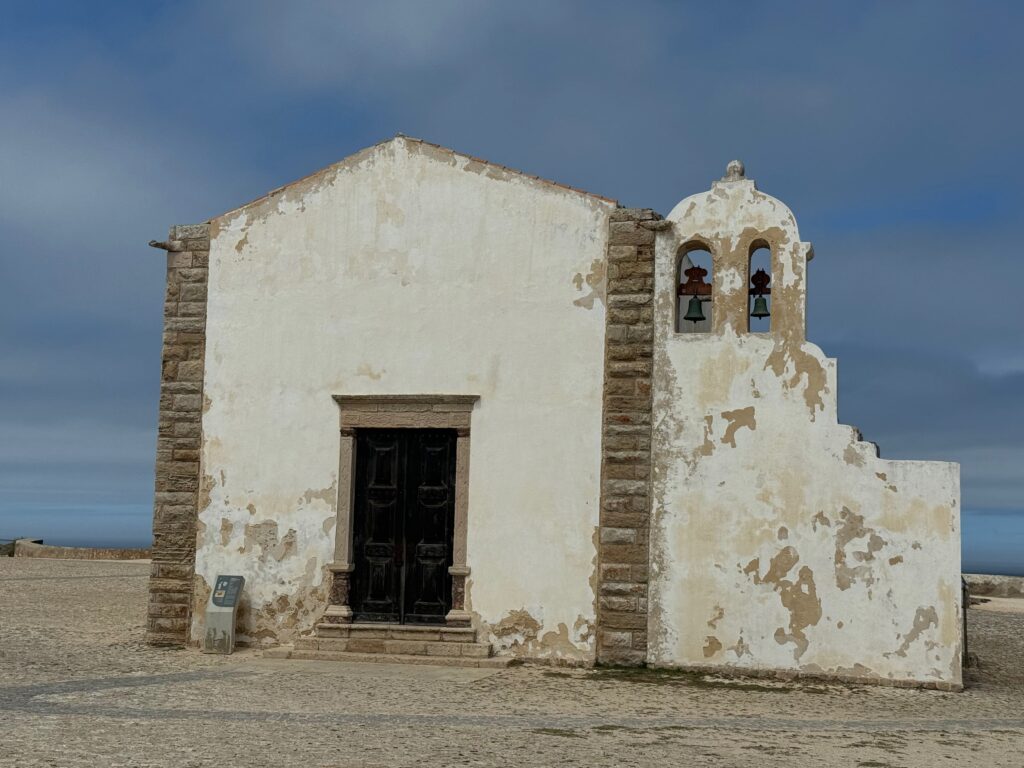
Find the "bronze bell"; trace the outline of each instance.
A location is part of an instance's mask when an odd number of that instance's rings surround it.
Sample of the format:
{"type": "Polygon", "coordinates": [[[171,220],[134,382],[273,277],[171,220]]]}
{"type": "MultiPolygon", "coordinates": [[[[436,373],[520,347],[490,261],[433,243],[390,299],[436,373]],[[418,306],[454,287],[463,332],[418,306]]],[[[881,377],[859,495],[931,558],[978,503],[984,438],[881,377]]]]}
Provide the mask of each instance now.
{"type": "Polygon", "coordinates": [[[697,296],[693,296],[689,299],[688,308],[686,313],[684,319],[695,323],[703,321],[706,319],[703,313],[701,299],[697,296]]]}
{"type": "Polygon", "coordinates": [[[753,308],[751,313],[751,317],[758,318],[768,317],[770,314],[766,298],[763,296],[758,296],[754,299],[753,308]]]}

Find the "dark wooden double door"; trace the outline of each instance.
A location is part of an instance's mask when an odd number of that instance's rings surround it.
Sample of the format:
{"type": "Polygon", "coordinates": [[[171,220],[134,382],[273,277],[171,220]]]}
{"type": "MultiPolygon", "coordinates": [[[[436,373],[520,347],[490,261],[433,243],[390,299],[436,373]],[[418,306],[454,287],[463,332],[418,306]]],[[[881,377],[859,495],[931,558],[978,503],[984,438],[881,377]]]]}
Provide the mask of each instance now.
{"type": "Polygon", "coordinates": [[[353,538],[355,566],[352,576],[351,603],[355,621],[411,623],[442,623],[451,606],[451,576],[456,455],[456,432],[452,430],[399,429],[395,430],[357,430],[353,538]]]}

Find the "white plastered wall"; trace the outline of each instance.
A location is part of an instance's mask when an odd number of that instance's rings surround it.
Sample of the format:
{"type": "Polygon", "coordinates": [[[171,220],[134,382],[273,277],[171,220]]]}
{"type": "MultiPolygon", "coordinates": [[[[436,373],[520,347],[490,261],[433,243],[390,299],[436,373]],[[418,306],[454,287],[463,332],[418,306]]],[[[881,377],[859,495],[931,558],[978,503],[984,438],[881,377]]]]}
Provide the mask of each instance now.
{"type": "Polygon", "coordinates": [[[649,659],[654,665],[767,670],[957,687],[961,680],[959,466],[951,463],[881,460],[854,428],[837,423],[836,362],[804,339],[805,277],[810,245],[801,242],[794,217],[783,204],[757,191],[750,180],[718,181],[710,192],[684,199],[667,218],[673,226],[659,234],[656,250],[654,409],[649,659]],[[707,334],[674,333],[676,270],[679,248],[695,239],[710,246],[714,259],[715,330],[707,334]],[[748,260],[751,245],[763,236],[773,251],[772,331],[766,335],[746,332],[748,260]]]}
{"type": "MultiPolygon", "coordinates": [[[[615,204],[400,136],[211,222],[211,238],[200,515],[197,551],[197,603],[201,605],[217,573],[240,573],[247,578],[243,641],[275,643],[309,632],[326,605],[335,518],[339,453],[338,408],[331,395],[394,394],[479,394],[472,418],[469,492],[467,605],[483,635],[506,653],[591,659],[593,652],[595,544],[599,487],[604,308],[604,256],[608,214],[615,204]]],[[[197,611],[192,637],[201,637],[201,611],[197,611]]]]}

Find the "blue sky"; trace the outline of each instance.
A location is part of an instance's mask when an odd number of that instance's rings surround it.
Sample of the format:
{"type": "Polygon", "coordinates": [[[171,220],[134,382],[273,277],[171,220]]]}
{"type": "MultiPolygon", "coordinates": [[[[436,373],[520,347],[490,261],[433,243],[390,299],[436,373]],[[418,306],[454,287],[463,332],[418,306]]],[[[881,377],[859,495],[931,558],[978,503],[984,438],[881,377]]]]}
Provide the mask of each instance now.
{"type": "Polygon", "coordinates": [[[1023,195],[1022,99],[1024,4],[1005,2],[797,3],[427,2],[62,2],[3,0],[0,44],[0,276],[6,289],[0,308],[0,534],[144,539],[152,490],[163,279],[162,255],[144,245],[174,224],[204,220],[400,131],[662,213],[721,174],[727,160],[739,156],[762,189],[789,203],[817,254],[810,271],[809,337],[839,359],[841,418],[881,445],[884,457],[960,460],[964,507],[977,515],[965,550],[984,564],[1005,556],[970,549],[989,533],[986,547],[1024,546],[1024,260],[1017,234],[1023,195]]]}

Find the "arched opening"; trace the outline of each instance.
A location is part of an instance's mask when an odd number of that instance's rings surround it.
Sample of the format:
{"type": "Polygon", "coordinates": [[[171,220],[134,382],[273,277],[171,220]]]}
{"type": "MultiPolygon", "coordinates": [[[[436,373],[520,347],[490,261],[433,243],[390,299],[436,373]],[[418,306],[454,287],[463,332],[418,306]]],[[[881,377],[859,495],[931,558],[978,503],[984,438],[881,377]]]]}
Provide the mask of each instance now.
{"type": "Polygon", "coordinates": [[[713,305],[713,261],[712,254],[702,242],[686,243],[680,250],[677,275],[678,293],[676,320],[676,331],[680,333],[708,333],[712,327],[713,305]]]}
{"type": "Polygon", "coordinates": [[[770,246],[765,240],[756,240],[751,245],[749,253],[748,317],[749,323],[749,331],[753,333],[768,333],[772,325],[770,316],[772,307],[771,296],[772,256],[770,246]]]}

